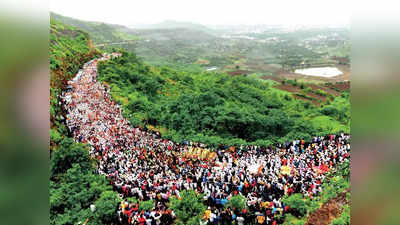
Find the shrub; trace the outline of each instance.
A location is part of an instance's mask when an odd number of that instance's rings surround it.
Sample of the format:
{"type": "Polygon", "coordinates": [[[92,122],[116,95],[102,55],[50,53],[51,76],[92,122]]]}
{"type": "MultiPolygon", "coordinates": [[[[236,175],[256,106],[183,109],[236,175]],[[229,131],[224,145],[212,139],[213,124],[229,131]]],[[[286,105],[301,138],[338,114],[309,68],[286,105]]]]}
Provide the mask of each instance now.
{"type": "Polygon", "coordinates": [[[321,96],[325,97],[329,95],[328,94],[326,91],[320,89],[316,89],[315,91],[314,89],[314,93],[321,96]]]}
{"type": "Polygon", "coordinates": [[[239,194],[239,195],[232,196],[229,200],[226,206],[227,207],[229,207],[239,209],[241,210],[245,208],[246,204],[246,198],[243,196],[239,194]]]}
{"type": "Polygon", "coordinates": [[[349,205],[345,205],[342,210],[342,212],[339,217],[334,219],[331,223],[331,225],[349,225],[350,223],[350,209],[349,205]]]}
{"type": "Polygon", "coordinates": [[[290,207],[290,208],[295,211],[291,214],[294,214],[294,216],[301,217],[307,214],[307,209],[306,202],[303,198],[302,194],[298,193],[299,194],[294,194],[288,197],[286,195],[282,200],[282,202],[290,207]]]}
{"type": "Polygon", "coordinates": [[[300,219],[295,217],[290,214],[286,214],[285,219],[284,218],[285,222],[284,221],[283,225],[304,225],[306,222],[306,218],[302,218],[300,219]]]}
{"type": "Polygon", "coordinates": [[[50,140],[51,140],[58,144],[62,139],[62,135],[55,129],[50,129],[50,140]]]}
{"type": "Polygon", "coordinates": [[[65,173],[68,169],[72,168],[73,164],[78,164],[86,171],[91,170],[92,168],[89,155],[88,150],[84,145],[79,143],[75,143],[72,138],[66,138],[61,141],[58,149],[52,153],[52,157],[50,161],[50,166],[51,176],[55,176],[57,174],[61,173],[65,173]]]}
{"type": "Polygon", "coordinates": [[[206,207],[202,202],[202,195],[197,194],[194,190],[187,191],[185,190],[180,193],[181,197],[181,200],[176,198],[177,197],[172,197],[170,203],[170,209],[174,211],[178,219],[177,223],[189,224],[198,224],[202,217],[206,208],[206,207]]]}
{"type": "Polygon", "coordinates": [[[142,210],[147,211],[152,209],[153,207],[154,209],[154,200],[150,200],[146,201],[141,201],[139,204],[139,210],[142,210]]]}
{"type": "Polygon", "coordinates": [[[304,92],[307,93],[308,93],[312,92],[312,88],[310,87],[306,87],[308,88],[305,88],[304,92]]]}
{"type": "Polygon", "coordinates": [[[117,193],[112,191],[105,191],[101,193],[100,197],[95,203],[96,209],[95,213],[99,219],[100,219],[103,224],[109,224],[115,222],[118,218],[117,219],[116,207],[120,201],[121,199],[119,198],[117,193]]]}

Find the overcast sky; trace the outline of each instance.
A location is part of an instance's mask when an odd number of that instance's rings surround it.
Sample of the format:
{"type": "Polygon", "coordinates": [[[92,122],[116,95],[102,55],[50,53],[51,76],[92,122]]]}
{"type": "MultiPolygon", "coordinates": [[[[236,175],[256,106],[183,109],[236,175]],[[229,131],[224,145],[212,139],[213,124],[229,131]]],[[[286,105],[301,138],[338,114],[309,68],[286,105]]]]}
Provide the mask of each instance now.
{"type": "Polygon", "coordinates": [[[243,0],[243,1],[231,0],[121,0],[50,0],[50,10],[63,15],[84,20],[104,22],[124,25],[145,24],[149,24],[161,22],[165,20],[171,20],[200,23],[202,24],[217,25],[227,24],[232,25],[243,24],[248,25],[259,24],[277,25],[275,24],[292,25],[349,24],[351,12],[350,1],[346,0],[327,1],[319,0],[243,0]]]}

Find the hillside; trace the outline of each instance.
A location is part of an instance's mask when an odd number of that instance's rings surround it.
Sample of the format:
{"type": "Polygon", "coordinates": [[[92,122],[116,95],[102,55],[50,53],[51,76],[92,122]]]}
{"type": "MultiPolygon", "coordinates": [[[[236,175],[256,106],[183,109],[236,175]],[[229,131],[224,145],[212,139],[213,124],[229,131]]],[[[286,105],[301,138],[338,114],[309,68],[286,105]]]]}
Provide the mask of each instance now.
{"type": "Polygon", "coordinates": [[[118,42],[130,40],[137,40],[138,38],[132,30],[126,27],[120,25],[116,25],[108,24],[100,22],[94,22],[84,21],[64,16],[51,12],[50,14],[50,18],[71,26],[78,28],[87,32],[91,37],[94,43],[118,42]]]}
{"type": "Polygon", "coordinates": [[[274,88],[274,83],[261,81],[256,79],[239,76],[235,77],[225,74],[202,72],[198,73],[182,72],[166,67],[148,66],[131,53],[124,53],[123,57],[99,64],[99,80],[105,82],[110,85],[114,98],[122,105],[132,124],[139,126],[146,126],[156,127],[167,137],[179,142],[185,139],[200,141],[204,143],[215,145],[222,142],[227,144],[252,143],[268,143],[288,141],[299,138],[310,139],[312,135],[319,134],[323,135],[331,133],[349,132],[348,124],[349,118],[348,109],[343,103],[347,104],[349,96],[344,94],[325,106],[320,108],[306,102],[297,101],[287,92],[274,88]],[[344,105],[338,109],[335,104],[344,105]]]}

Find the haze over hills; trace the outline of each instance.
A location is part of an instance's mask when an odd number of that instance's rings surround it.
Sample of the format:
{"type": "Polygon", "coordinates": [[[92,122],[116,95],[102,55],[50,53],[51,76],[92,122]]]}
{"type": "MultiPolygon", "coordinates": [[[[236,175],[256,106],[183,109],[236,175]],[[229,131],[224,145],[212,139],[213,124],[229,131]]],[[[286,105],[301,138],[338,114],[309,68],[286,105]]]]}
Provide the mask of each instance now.
{"type": "Polygon", "coordinates": [[[210,28],[210,27],[203,25],[195,23],[189,22],[183,22],[171,20],[166,20],[162,22],[154,24],[138,24],[129,26],[130,28],[141,29],[177,29],[181,28],[186,29],[197,30],[209,33],[211,33],[211,34],[216,32],[216,30],[210,28]]]}

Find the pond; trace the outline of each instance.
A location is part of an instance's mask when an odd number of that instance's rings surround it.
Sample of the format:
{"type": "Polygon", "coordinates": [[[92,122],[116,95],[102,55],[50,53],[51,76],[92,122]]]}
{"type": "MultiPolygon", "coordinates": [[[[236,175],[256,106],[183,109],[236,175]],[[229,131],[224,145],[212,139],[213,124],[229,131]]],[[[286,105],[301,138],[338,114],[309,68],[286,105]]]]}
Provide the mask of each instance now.
{"type": "Polygon", "coordinates": [[[299,69],[295,70],[295,73],[311,76],[332,77],[337,76],[342,74],[344,73],[337,68],[335,67],[320,67],[318,68],[313,68],[299,69]]]}
{"type": "Polygon", "coordinates": [[[217,67],[212,67],[205,69],[208,71],[212,71],[218,69],[217,67]]]}

